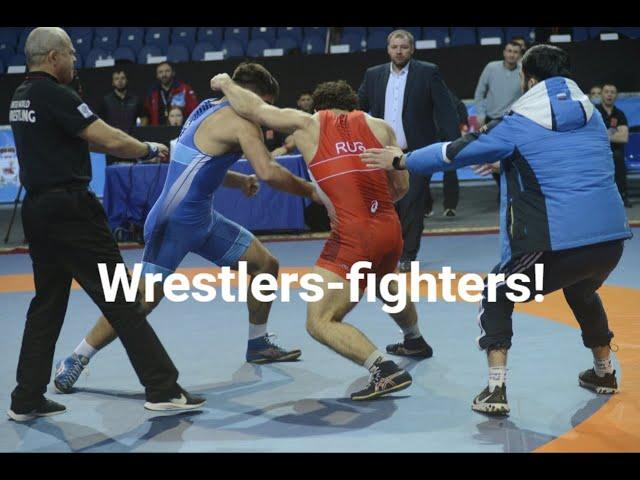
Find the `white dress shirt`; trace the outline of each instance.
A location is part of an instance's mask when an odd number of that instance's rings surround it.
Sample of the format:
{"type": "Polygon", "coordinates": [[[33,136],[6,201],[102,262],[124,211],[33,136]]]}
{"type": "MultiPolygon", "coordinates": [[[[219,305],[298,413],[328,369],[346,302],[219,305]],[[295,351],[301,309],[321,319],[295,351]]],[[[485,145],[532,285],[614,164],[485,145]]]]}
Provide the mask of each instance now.
{"type": "Polygon", "coordinates": [[[398,145],[403,149],[407,149],[407,142],[403,127],[402,116],[405,88],[408,75],[409,63],[399,72],[395,71],[391,62],[390,67],[390,73],[386,90],[385,99],[385,107],[384,120],[391,126],[394,131],[398,145]]]}

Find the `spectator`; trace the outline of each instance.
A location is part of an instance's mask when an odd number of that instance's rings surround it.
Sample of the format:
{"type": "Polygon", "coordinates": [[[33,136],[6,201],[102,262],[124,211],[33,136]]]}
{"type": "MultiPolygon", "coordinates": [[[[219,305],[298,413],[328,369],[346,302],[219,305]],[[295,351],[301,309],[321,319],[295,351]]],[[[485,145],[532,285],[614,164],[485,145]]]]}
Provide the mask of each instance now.
{"type": "Polygon", "coordinates": [[[629,135],[628,121],[624,113],[614,105],[618,93],[616,86],[611,83],[605,83],[602,87],[602,93],[601,104],[597,105],[596,107],[600,113],[607,128],[615,167],[615,180],[619,191],[624,203],[625,207],[630,208],[632,205],[628,199],[626,175],[626,167],[624,155],[624,144],[628,143],[629,135]]]}
{"type": "MultiPolygon", "coordinates": [[[[509,41],[503,51],[503,60],[489,62],[484,68],[477,85],[474,97],[476,107],[478,127],[480,127],[500,118],[508,111],[510,107],[521,95],[520,75],[521,67],[519,61],[521,57],[521,49],[519,44],[509,41]]],[[[493,173],[493,177],[500,190],[499,174],[493,173]]]]}
{"type": "Polygon", "coordinates": [[[602,87],[600,85],[596,85],[590,88],[589,98],[594,105],[599,105],[601,102],[602,87]]]}
{"type": "Polygon", "coordinates": [[[313,114],[314,112],[314,106],[312,94],[308,92],[302,92],[298,98],[297,103],[297,108],[308,113],[313,114]]]}
{"type": "Polygon", "coordinates": [[[527,46],[525,38],[521,36],[514,36],[510,41],[510,43],[514,43],[520,46],[520,52],[519,61],[521,61],[524,54],[527,48],[527,46]]]}
{"type": "MultiPolygon", "coordinates": [[[[271,155],[275,158],[279,156],[290,154],[299,154],[299,153],[294,140],[293,135],[288,135],[284,140],[280,146],[271,151],[271,155]]],[[[297,108],[307,113],[312,114],[314,113],[313,97],[311,93],[304,92],[299,95],[297,102],[297,108]]]]}
{"type": "Polygon", "coordinates": [[[146,99],[144,104],[145,114],[149,125],[168,125],[168,118],[171,107],[177,106],[181,108],[184,116],[188,117],[192,111],[196,108],[198,101],[195,93],[192,87],[186,83],[175,79],[175,72],[171,64],[167,62],[162,62],[156,66],[156,73],[157,83],[152,87],[150,92],[146,99]]]}
{"type": "MultiPolygon", "coordinates": [[[[436,64],[412,59],[415,49],[413,34],[404,30],[395,30],[389,34],[387,52],[391,61],[368,69],[358,92],[361,110],[368,112],[374,117],[383,118],[390,124],[394,131],[399,145],[403,150],[413,150],[432,143],[440,139],[453,140],[459,137],[457,110],[436,64]]],[[[426,192],[423,175],[411,174],[408,194],[397,203],[397,209],[402,223],[404,246],[399,268],[403,272],[410,271],[410,262],[416,259],[424,226],[425,202],[426,192]]]]}
{"type": "MultiPolygon", "coordinates": [[[[106,123],[131,135],[137,123],[137,119],[144,116],[142,100],[137,96],[128,92],[128,81],[126,73],[123,69],[115,69],[112,74],[112,91],[108,94],[104,96],[98,108],[98,114],[106,123]]],[[[118,163],[129,163],[136,160],[123,159],[107,155],[106,159],[107,165],[118,163]]]]}
{"type": "Polygon", "coordinates": [[[170,127],[171,126],[182,126],[184,122],[184,117],[182,111],[182,109],[178,107],[172,107],[169,113],[169,117],[168,118],[170,127]]]}

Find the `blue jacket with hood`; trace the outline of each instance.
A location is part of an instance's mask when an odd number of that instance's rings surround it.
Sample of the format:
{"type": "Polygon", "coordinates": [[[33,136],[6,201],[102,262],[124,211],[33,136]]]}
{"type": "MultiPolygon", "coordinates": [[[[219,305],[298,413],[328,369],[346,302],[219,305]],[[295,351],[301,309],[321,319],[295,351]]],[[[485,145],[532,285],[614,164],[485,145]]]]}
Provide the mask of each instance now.
{"type": "Polygon", "coordinates": [[[501,189],[500,230],[502,251],[501,260],[503,265],[511,259],[526,253],[562,250],[619,239],[627,239],[632,237],[622,200],[614,180],[614,164],[605,125],[600,114],[573,80],[562,77],[553,77],[537,84],[513,104],[510,112],[501,119],[490,123],[485,132],[468,134],[456,141],[433,144],[410,153],[406,160],[407,168],[412,172],[429,175],[437,171],[447,171],[474,164],[501,162],[501,189]]]}

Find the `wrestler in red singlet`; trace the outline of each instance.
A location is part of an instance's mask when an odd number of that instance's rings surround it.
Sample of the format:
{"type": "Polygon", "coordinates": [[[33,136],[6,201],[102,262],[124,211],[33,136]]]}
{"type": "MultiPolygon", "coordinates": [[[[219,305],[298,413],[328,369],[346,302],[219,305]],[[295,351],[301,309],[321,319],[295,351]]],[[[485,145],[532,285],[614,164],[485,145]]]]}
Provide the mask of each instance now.
{"type": "MultiPolygon", "coordinates": [[[[368,168],[358,156],[368,148],[384,148],[367,125],[365,113],[358,111],[337,115],[328,109],[320,112],[320,135],[318,149],[309,166],[312,176],[321,190],[320,194],[333,218],[332,231],[316,264],[345,278],[354,262],[369,261],[373,264],[371,271],[379,276],[395,271],[403,246],[401,225],[389,190],[387,174],[385,170],[368,168]]],[[[366,283],[363,279],[361,287],[366,283]]]]}

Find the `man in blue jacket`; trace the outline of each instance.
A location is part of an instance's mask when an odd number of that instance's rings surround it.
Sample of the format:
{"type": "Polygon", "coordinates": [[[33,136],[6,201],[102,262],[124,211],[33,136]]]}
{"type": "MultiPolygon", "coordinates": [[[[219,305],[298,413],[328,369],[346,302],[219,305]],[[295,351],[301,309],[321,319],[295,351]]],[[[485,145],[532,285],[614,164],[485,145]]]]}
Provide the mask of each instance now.
{"type": "MultiPolygon", "coordinates": [[[[600,393],[615,393],[618,387],[610,356],[610,343],[613,333],[609,330],[607,317],[597,291],[618,263],[623,251],[623,241],[632,237],[621,198],[614,181],[614,166],[605,125],[601,116],[570,76],[568,54],[559,47],[540,45],[529,49],[522,61],[522,86],[524,94],[503,118],[490,123],[484,131],[468,134],[453,142],[436,143],[405,155],[396,148],[370,149],[361,156],[370,167],[407,170],[427,176],[437,171],[447,171],[470,165],[500,161],[501,181],[500,232],[502,251],[501,260],[491,273],[523,273],[531,279],[531,286],[535,285],[535,263],[544,264],[544,294],[561,289],[581,328],[584,345],[593,351],[594,367],[579,374],[579,384],[600,393]]],[[[472,408],[477,411],[504,415],[509,413],[505,385],[507,352],[511,345],[513,302],[505,296],[511,292],[504,281],[497,285],[495,303],[487,300],[487,281],[478,317],[481,334],[478,341],[480,348],[487,351],[489,366],[489,384],[473,401],[472,408]]]]}

